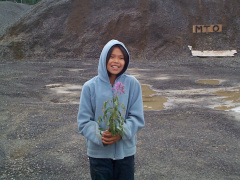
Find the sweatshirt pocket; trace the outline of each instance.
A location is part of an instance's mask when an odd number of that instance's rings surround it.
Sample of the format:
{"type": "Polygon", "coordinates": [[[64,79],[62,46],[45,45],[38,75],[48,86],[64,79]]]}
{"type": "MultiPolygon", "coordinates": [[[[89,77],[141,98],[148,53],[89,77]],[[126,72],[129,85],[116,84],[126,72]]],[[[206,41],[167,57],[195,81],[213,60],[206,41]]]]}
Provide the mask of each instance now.
{"type": "Polygon", "coordinates": [[[87,148],[90,149],[94,149],[92,150],[96,149],[100,149],[102,147],[100,145],[96,144],[89,140],[87,140],[87,148]]]}
{"type": "Polygon", "coordinates": [[[131,148],[135,146],[136,146],[137,139],[136,136],[134,137],[133,138],[129,140],[130,139],[125,139],[123,142],[124,148],[131,148]]]}

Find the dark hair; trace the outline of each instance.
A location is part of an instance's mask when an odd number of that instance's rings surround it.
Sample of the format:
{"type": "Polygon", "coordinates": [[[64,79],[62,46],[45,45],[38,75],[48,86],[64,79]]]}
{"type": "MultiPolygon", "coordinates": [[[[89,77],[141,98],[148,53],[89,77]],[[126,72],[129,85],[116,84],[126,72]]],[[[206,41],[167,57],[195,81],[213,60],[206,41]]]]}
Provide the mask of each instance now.
{"type": "MultiPolygon", "coordinates": [[[[118,47],[121,51],[123,53],[125,64],[123,69],[118,75],[117,73],[117,77],[124,73],[126,70],[129,63],[129,55],[126,50],[122,45],[118,44],[115,44],[117,45],[113,45],[109,50],[106,58],[106,67],[107,65],[107,64],[111,56],[112,52],[115,47],[118,47]]],[[[110,75],[109,71],[108,73],[108,77],[110,75]]]]}

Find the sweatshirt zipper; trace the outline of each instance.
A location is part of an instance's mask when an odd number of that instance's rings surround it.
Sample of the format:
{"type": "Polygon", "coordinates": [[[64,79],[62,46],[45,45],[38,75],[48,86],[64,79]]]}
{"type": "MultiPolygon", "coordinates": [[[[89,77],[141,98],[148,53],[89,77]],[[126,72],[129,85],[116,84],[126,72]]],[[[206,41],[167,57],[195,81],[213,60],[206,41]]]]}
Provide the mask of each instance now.
{"type": "MultiPolygon", "coordinates": [[[[111,84],[112,97],[114,96],[114,89],[113,89],[116,83],[116,79],[113,85],[113,87],[111,84]]],[[[116,160],[116,142],[114,145],[114,155],[113,160],[116,160]]],[[[113,101],[112,103],[114,103],[113,101]]]]}
{"type": "Polygon", "coordinates": [[[116,158],[116,142],[114,145],[114,161],[116,158]]]}

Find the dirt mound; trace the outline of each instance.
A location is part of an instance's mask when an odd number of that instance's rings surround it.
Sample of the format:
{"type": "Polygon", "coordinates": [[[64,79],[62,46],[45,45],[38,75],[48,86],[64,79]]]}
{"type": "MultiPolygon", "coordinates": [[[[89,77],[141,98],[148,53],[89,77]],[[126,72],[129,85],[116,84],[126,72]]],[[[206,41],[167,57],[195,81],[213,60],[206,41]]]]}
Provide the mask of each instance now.
{"type": "Polygon", "coordinates": [[[25,4],[15,3],[7,1],[0,1],[0,24],[1,24],[0,28],[0,32],[6,30],[4,29],[11,25],[12,25],[26,13],[31,7],[31,6],[25,4]]]}
{"type": "Polygon", "coordinates": [[[239,13],[240,2],[235,0],[223,1],[213,1],[205,0],[193,1],[189,0],[185,1],[167,0],[134,0],[132,1],[124,0],[120,2],[87,0],[63,0],[55,1],[51,0],[49,1],[43,1],[36,5],[28,15],[17,24],[9,29],[7,33],[0,38],[0,54],[3,60],[14,59],[28,59],[87,58],[98,58],[101,50],[104,44],[111,39],[117,39],[125,43],[129,49],[133,59],[145,59],[152,60],[164,58],[171,56],[189,56],[190,54],[187,46],[192,45],[193,49],[210,50],[236,49],[239,51],[240,37],[239,27],[240,29],[239,13]],[[193,25],[211,25],[213,24],[222,24],[223,28],[222,32],[208,33],[193,33],[193,25]]]}

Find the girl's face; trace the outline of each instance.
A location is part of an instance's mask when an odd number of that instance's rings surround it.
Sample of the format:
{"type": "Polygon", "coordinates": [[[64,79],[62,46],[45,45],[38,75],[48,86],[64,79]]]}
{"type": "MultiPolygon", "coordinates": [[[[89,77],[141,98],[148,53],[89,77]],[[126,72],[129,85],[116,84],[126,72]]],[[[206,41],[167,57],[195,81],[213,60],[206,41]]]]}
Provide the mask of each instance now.
{"type": "Polygon", "coordinates": [[[107,64],[107,68],[108,72],[112,75],[110,76],[115,76],[123,70],[125,63],[124,56],[121,50],[119,49],[121,48],[115,47],[113,50],[109,60],[107,64]]]}

